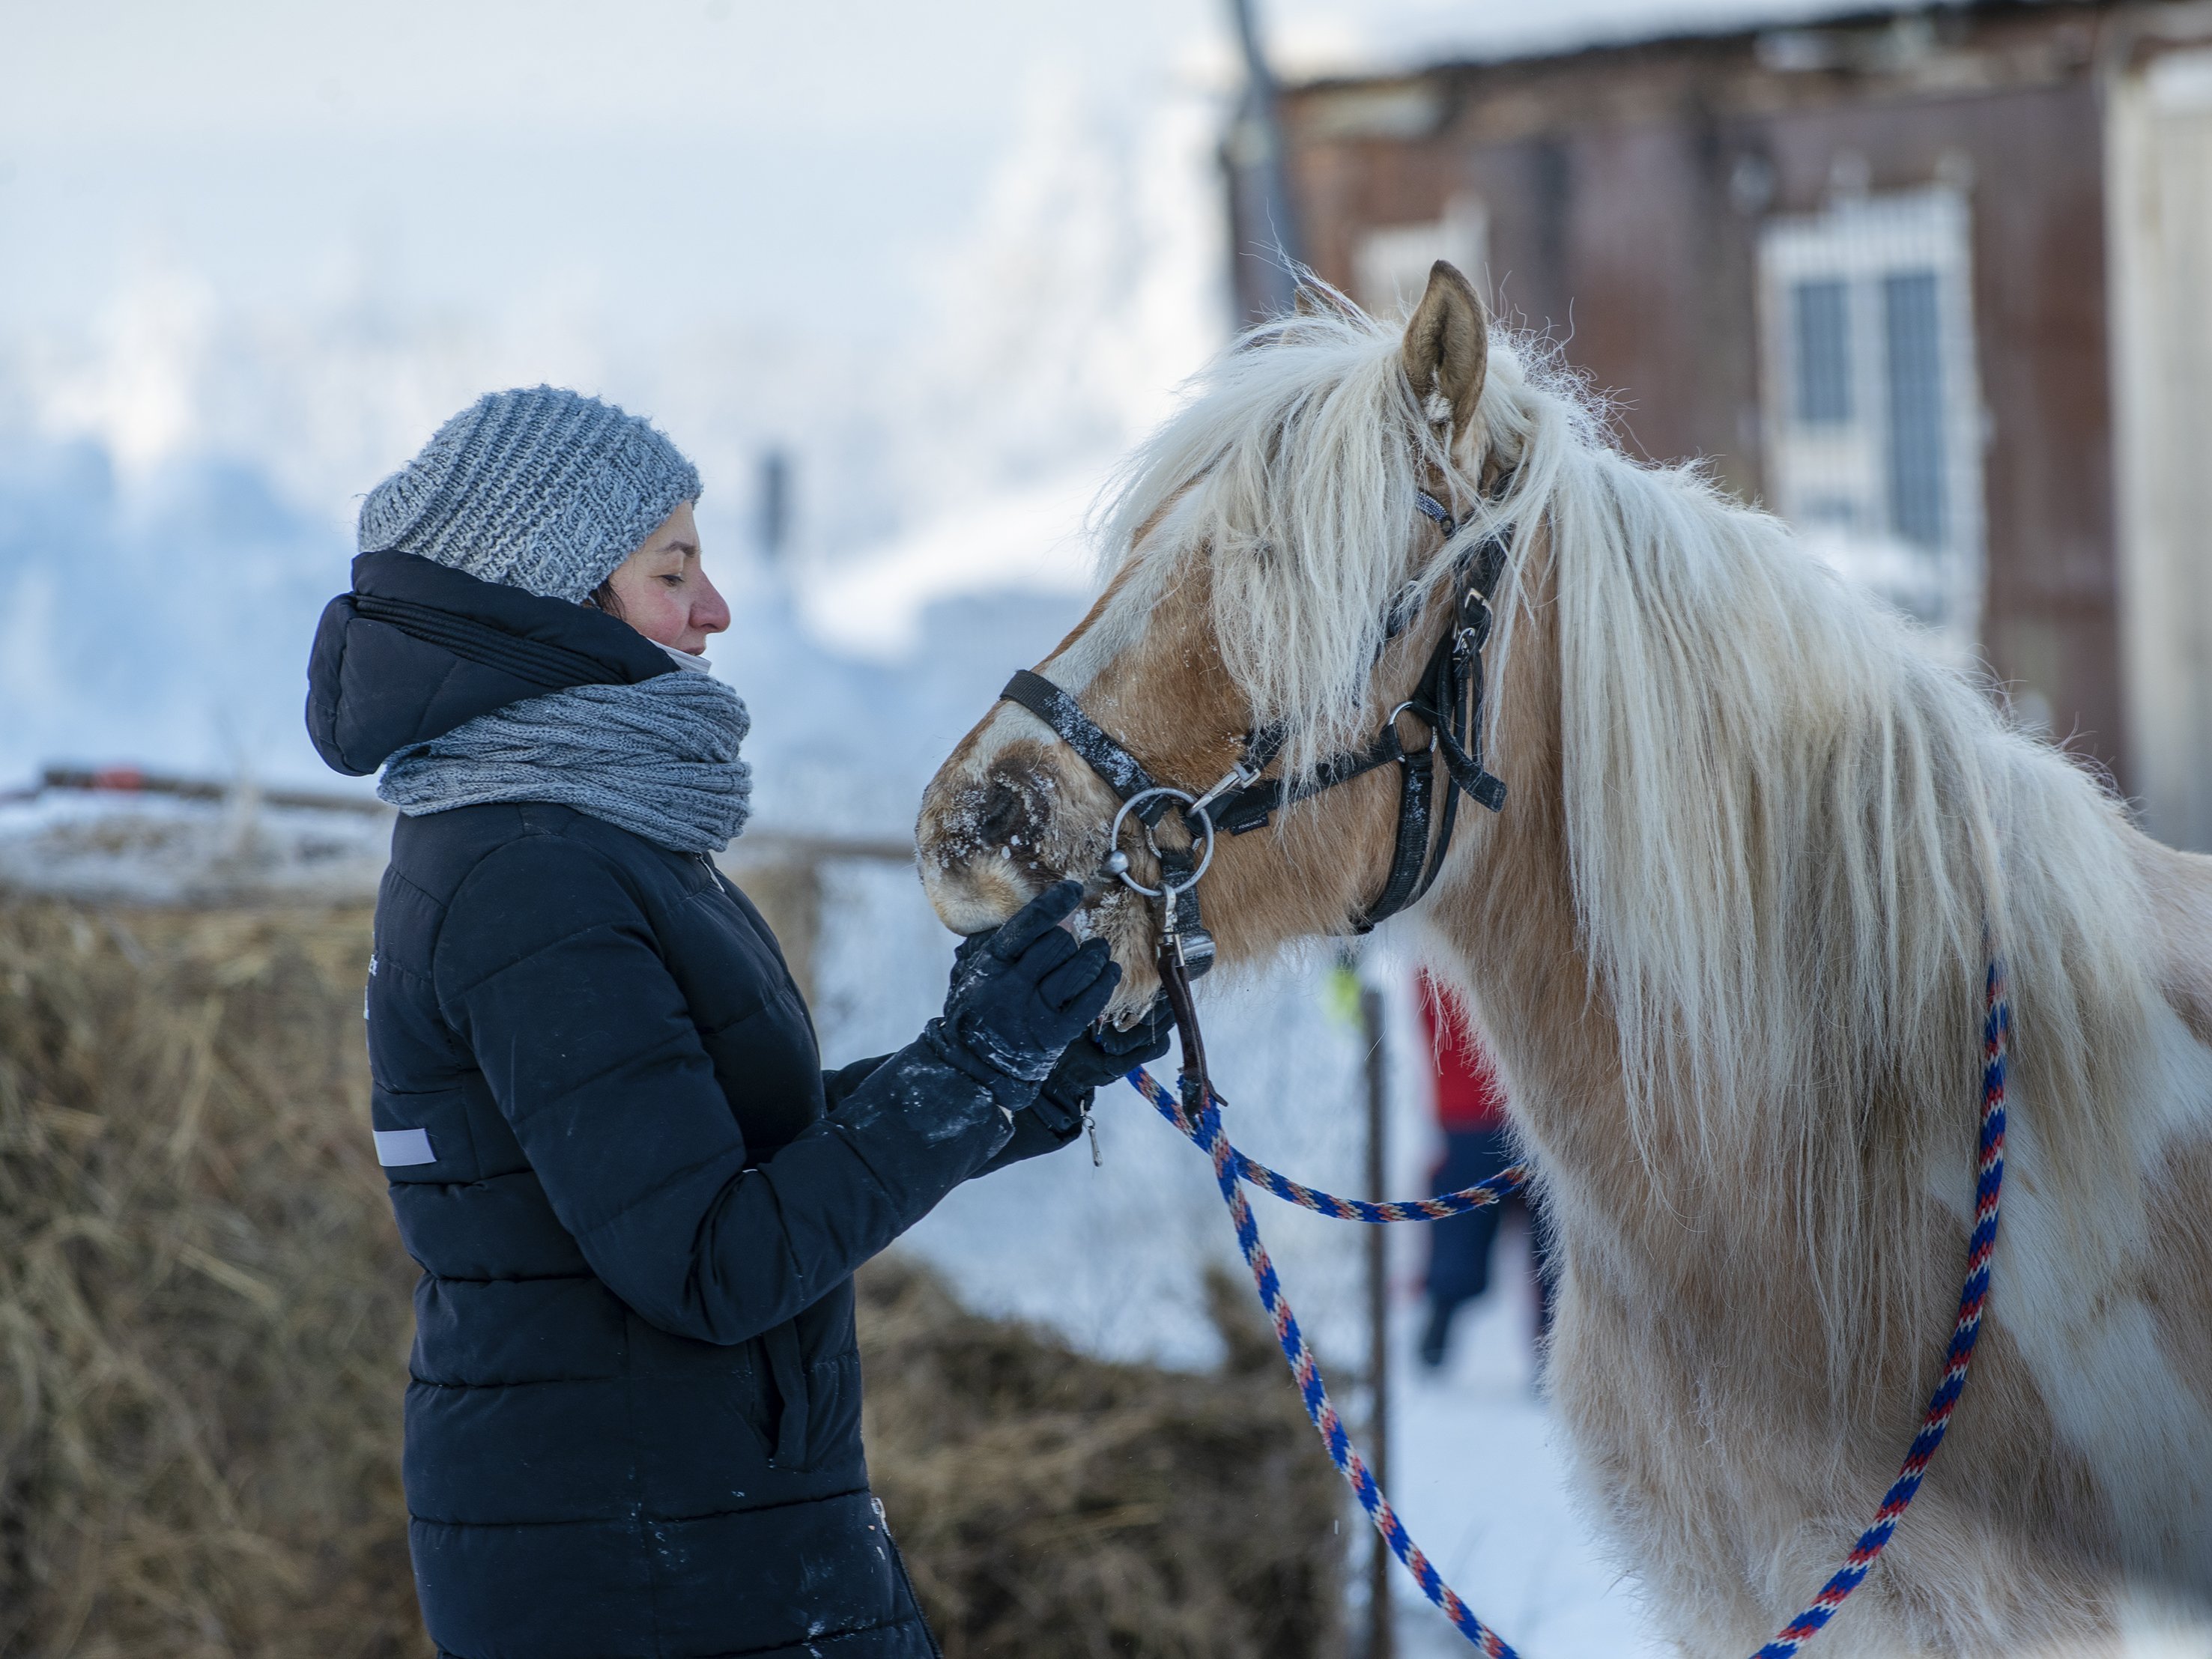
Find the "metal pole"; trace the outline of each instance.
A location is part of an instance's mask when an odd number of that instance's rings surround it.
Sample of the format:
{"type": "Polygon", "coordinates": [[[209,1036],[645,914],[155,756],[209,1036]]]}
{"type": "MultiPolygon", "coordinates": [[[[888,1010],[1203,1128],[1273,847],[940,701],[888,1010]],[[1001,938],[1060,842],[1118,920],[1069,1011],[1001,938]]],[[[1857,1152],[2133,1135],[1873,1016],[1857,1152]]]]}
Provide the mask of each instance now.
{"type": "MultiPolygon", "coordinates": [[[[1375,1480],[1387,1492],[1389,1478],[1389,1265],[1385,1228],[1365,1227],[1370,1400],[1368,1441],[1375,1480]]],[[[1384,1045],[1384,1006],[1381,990],[1362,980],[1359,1000],[1362,1030],[1365,1044],[1366,1187],[1369,1200],[1380,1203],[1387,1199],[1387,1056],[1384,1045]]],[[[1395,1625],[1391,1600],[1391,1553],[1380,1532],[1374,1534],[1369,1574],[1369,1628],[1365,1659],[1395,1659],[1395,1625]]]]}
{"type": "Polygon", "coordinates": [[[791,465],[788,455],[779,447],[764,449],[759,459],[757,528],[758,544],[764,560],[772,567],[781,565],[787,549],[791,526],[792,489],[791,465]]]}
{"type": "Polygon", "coordinates": [[[1232,249],[1233,258],[1255,261],[1254,267],[1240,272],[1239,290],[1248,295],[1249,322],[1290,311],[1297,289],[1292,267],[1305,258],[1290,192],[1276,85],[1265,58],[1252,0],[1231,0],[1231,9],[1248,76],[1243,103],[1232,128],[1228,150],[1243,245],[1232,249]]]}

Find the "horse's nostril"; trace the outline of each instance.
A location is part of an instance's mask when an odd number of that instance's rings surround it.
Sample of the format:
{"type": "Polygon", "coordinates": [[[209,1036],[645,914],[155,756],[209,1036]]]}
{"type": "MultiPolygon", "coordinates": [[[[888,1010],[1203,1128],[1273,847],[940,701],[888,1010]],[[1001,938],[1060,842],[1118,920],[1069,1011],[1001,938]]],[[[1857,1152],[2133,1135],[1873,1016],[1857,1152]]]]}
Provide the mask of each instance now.
{"type": "Polygon", "coordinates": [[[1003,843],[1010,841],[1024,827],[1027,808],[1020,793],[1001,779],[993,780],[976,820],[976,830],[987,843],[1003,843]]]}

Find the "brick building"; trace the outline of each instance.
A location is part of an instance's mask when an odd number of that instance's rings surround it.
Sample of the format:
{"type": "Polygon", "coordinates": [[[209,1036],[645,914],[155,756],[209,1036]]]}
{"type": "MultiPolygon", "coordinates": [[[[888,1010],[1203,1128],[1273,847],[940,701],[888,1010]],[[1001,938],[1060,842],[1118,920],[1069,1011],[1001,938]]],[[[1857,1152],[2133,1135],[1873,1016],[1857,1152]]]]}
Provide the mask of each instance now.
{"type": "MultiPolygon", "coordinates": [[[[1626,44],[1285,87],[1279,99],[1287,184],[1307,259],[1372,309],[1404,303],[1437,256],[1460,263],[1504,316],[1559,342],[1568,361],[1616,400],[1623,441],[1653,458],[1705,457],[1728,486],[1790,517],[1825,556],[1931,625],[1939,648],[1985,657],[2025,712],[2110,767],[2161,838],[2212,849],[2212,6],[2197,0],[2058,4],[2002,0],[1626,44]]],[[[1255,227],[1236,226],[1237,283],[1249,310],[1259,292],[1255,227]]]]}

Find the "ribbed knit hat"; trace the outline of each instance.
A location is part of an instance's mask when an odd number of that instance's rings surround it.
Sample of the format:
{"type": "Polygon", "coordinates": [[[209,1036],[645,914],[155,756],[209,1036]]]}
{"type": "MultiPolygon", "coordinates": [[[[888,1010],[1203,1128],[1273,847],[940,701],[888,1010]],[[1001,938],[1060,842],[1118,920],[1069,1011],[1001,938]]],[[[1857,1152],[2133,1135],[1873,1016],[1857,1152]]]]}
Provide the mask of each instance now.
{"type": "Polygon", "coordinates": [[[680,503],[697,501],[702,486],[695,466],[647,422],[593,398],[544,385],[489,393],[443,424],[416,458],[368,493],[359,516],[358,546],[362,553],[393,550],[417,555],[481,579],[579,603],[594,591],[680,503]]]}

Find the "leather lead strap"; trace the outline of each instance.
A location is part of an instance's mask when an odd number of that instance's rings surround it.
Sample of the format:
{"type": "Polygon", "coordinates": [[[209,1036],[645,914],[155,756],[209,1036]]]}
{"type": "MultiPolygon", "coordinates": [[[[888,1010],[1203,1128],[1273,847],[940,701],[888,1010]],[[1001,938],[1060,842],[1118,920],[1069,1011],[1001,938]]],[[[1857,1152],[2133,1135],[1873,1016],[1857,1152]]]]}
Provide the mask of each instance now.
{"type": "Polygon", "coordinates": [[[1206,1053],[1188,973],[1176,950],[1174,937],[1164,934],[1159,949],[1157,968],[1180,1039],[1182,1062],[1178,1080],[1182,1107],[1187,1119],[1195,1126],[1211,1089],[1206,1053]]]}
{"type": "Polygon", "coordinates": [[[1176,888],[1171,915],[1168,918],[1170,934],[1182,938],[1184,946],[1183,964],[1194,976],[1203,974],[1211,964],[1213,946],[1210,937],[1204,929],[1194,876],[1196,866],[1189,847],[1159,848],[1157,855],[1163,883],[1176,888]]]}

